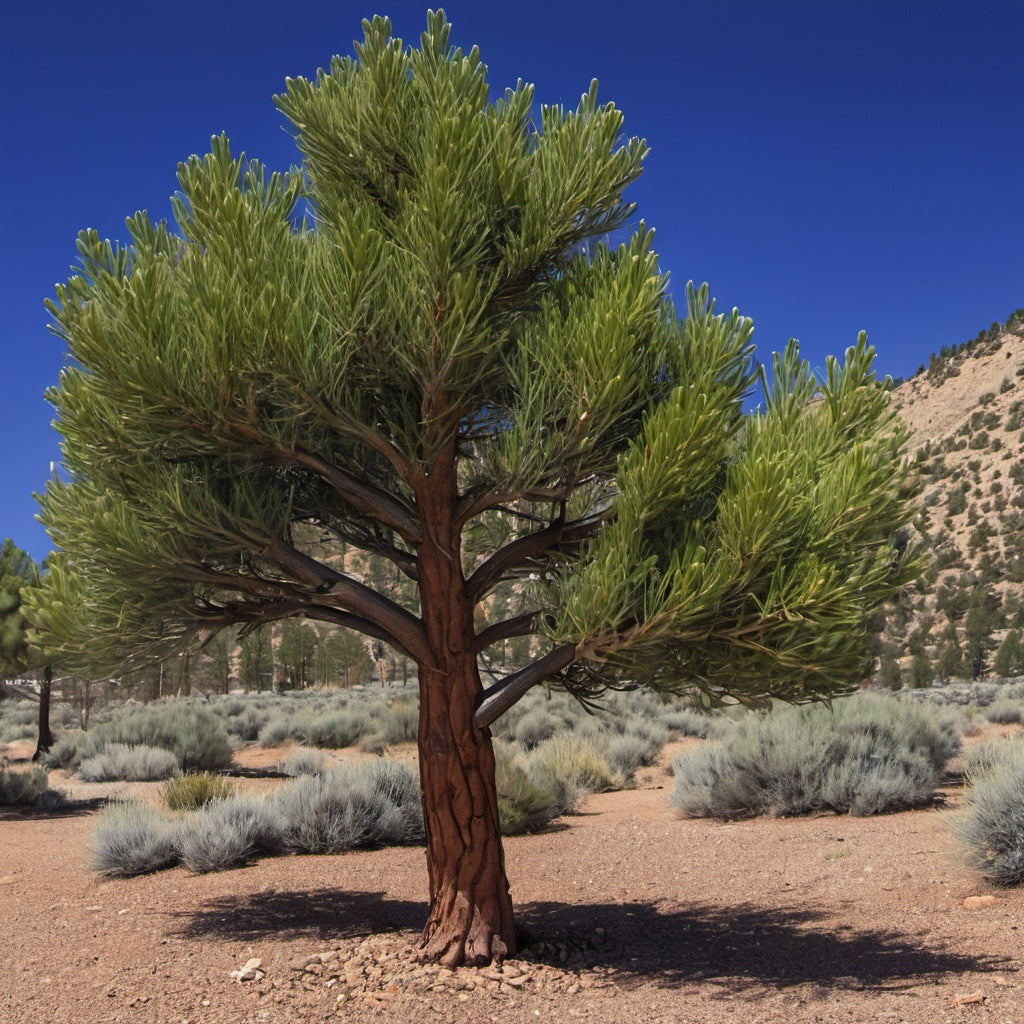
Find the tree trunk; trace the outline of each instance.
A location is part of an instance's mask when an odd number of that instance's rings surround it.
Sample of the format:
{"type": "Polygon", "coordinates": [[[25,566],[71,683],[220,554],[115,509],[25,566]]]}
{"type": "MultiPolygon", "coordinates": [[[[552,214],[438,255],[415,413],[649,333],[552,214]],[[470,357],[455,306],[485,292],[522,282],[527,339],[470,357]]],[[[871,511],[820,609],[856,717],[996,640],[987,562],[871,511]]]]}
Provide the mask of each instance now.
{"type": "Polygon", "coordinates": [[[475,727],[474,714],[482,689],[473,648],[473,615],[462,572],[458,531],[453,522],[455,503],[454,457],[448,473],[442,457],[419,494],[422,519],[431,526],[419,553],[421,611],[431,658],[418,664],[420,699],[418,746],[431,906],[421,945],[423,958],[450,966],[481,965],[502,959],[515,951],[514,923],[501,839],[490,732],[475,727]]]}
{"type": "Polygon", "coordinates": [[[50,708],[52,684],[52,669],[48,664],[44,670],[43,680],[41,684],[38,720],[38,733],[37,748],[31,760],[38,761],[53,746],[54,740],[50,727],[50,708]]]}

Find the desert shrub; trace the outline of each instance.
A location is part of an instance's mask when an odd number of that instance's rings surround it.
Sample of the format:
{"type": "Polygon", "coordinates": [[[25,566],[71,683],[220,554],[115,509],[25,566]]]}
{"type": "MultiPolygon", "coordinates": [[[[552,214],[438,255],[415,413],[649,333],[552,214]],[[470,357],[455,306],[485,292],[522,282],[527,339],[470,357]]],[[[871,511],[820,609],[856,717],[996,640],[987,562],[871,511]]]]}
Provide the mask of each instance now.
{"type": "Polygon", "coordinates": [[[35,765],[24,769],[10,769],[0,765],[0,806],[27,805],[34,804],[48,789],[48,774],[45,768],[35,765]]]}
{"type": "MultiPolygon", "coordinates": [[[[280,746],[295,739],[292,727],[291,716],[284,714],[275,714],[268,719],[258,732],[257,742],[261,746],[272,747],[280,746]]],[[[303,737],[300,742],[306,742],[303,737]]]]}
{"type": "Polygon", "coordinates": [[[339,766],[320,776],[307,776],[279,790],[272,799],[283,821],[283,842],[290,851],[300,853],[335,853],[358,847],[407,843],[419,840],[423,833],[418,784],[414,773],[397,762],[381,760],[353,767],[339,766]]]}
{"type": "Polygon", "coordinates": [[[214,801],[224,800],[235,793],[235,783],[230,779],[205,772],[188,773],[170,781],[163,787],[162,796],[168,808],[175,811],[197,810],[214,801]]]}
{"type": "Polygon", "coordinates": [[[97,745],[93,736],[83,730],[71,730],[61,735],[50,749],[43,756],[44,763],[51,768],[62,768],[75,769],[82,760],[93,757],[98,751],[97,745]]]}
{"type": "Polygon", "coordinates": [[[232,713],[224,715],[224,723],[226,730],[230,736],[235,736],[239,740],[245,742],[254,742],[271,717],[269,710],[250,706],[243,707],[236,711],[232,709],[236,706],[231,704],[232,713]]]}
{"type": "Polygon", "coordinates": [[[245,796],[235,796],[210,803],[181,825],[178,836],[178,847],[181,860],[189,870],[200,873],[224,870],[247,863],[260,854],[281,852],[283,823],[275,805],[267,799],[245,796]]]}
{"type": "Polygon", "coordinates": [[[179,701],[147,705],[119,714],[110,721],[97,726],[93,733],[98,746],[113,743],[153,746],[172,751],[185,771],[217,770],[231,763],[232,753],[226,730],[218,717],[210,709],[198,704],[179,701]]]}
{"type": "Polygon", "coordinates": [[[418,705],[414,701],[404,700],[399,700],[386,708],[381,715],[379,725],[381,736],[386,743],[414,742],[417,738],[419,714],[418,705]]]}
{"type": "Polygon", "coordinates": [[[989,705],[984,712],[985,718],[990,722],[998,724],[1021,724],[1024,719],[1024,704],[1012,698],[1002,698],[989,705]]]}
{"type": "Polygon", "coordinates": [[[290,741],[316,747],[335,749],[353,746],[364,736],[372,735],[376,730],[376,724],[368,712],[361,708],[343,708],[324,714],[305,709],[288,714],[278,714],[272,717],[259,733],[259,744],[266,746],[277,746],[290,741]]]}
{"type": "Polygon", "coordinates": [[[537,831],[550,823],[560,813],[558,788],[549,784],[545,786],[531,776],[521,755],[514,753],[511,745],[503,745],[504,750],[496,750],[496,784],[498,797],[499,819],[502,835],[516,835],[537,831]]]}
{"type": "Polygon", "coordinates": [[[100,813],[91,836],[90,849],[94,869],[107,876],[127,877],[156,871],[174,864],[179,859],[177,842],[179,827],[175,822],[167,819],[156,809],[143,804],[126,802],[112,805],[100,813]]]}
{"type": "Polygon", "coordinates": [[[662,723],[669,731],[671,735],[678,736],[706,738],[712,726],[713,718],[690,709],[681,708],[665,713],[660,719],[662,723]]]}
{"type": "Polygon", "coordinates": [[[180,771],[177,757],[170,751],[156,747],[141,745],[133,746],[109,742],[100,752],[80,762],[76,773],[86,782],[128,781],[158,781],[168,779],[180,771]]]}
{"type": "Polygon", "coordinates": [[[672,765],[676,781],[670,804],[688,816],[731,818],[760,814],[790,815],[829,810],[864,815],[926,804],[930,799],[946,761],[958,749],[959,739],[943,729],[934,713],[919,705],[881,697],[855,697],[827,706],[777,708],[766,716],[742,721],[718,744],[680,755],[672,765]]]}
{"type": "Polygon", "coordinates": [[[328,763],[326,755],[320,750],[301,747],[295,747],[286,758],[279,762],[277,768],[283,774],[295,777],[306,775],[319,775],[326,771],[328,763]]]}
{"type": "Polygon", "coordinates": [[[564,721],[542,706],[538,706],[530,709],[518,722],[515,729],[515,738],[525,750],[532,749],[545,740],[550,738],[564,728],[564,721]]]}
{"type": "Polygon", "coordinates": [[[988,763],[983,765],[976,762],[969,766],[965,808],[952,821],[953,832],[962,845],[971,866],[992,883],[1015,886],[1024,882],[1024,743],[1015,740],[992,744],[988,754],[988,763]]]}
{"type": "Polygon", "coordinates": [[[559,814],[568,813],[588,794],[608,788],[612,782],[611,770],[599,745],[592,740],[579,735],[563,734],[550,738],[536,747],[529,759],[529,774],[535,784],[554,793],[559,814]]]}

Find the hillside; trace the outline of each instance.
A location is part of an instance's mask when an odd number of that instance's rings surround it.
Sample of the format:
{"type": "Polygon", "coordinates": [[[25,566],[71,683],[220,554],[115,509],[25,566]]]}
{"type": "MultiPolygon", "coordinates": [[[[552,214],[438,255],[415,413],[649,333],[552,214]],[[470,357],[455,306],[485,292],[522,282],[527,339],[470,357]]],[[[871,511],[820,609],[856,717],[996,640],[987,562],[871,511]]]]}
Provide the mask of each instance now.
{"type": "Polygon", "coordinates": [[[917,525],[922,543],[934,561],[914,592],[906,594],[898,606],[887,609],[875,649],[878,676],[887,686],[925,685],[934,677],[1024,674],[1024,646],[1020,643],[1024,621],[1024,317],[1018,312],[1004,324],[995,324],[971,342],[942,352],[894,390],[894,402],[910,433],[910,451],[920,474],[923,508],[917,525]]]}

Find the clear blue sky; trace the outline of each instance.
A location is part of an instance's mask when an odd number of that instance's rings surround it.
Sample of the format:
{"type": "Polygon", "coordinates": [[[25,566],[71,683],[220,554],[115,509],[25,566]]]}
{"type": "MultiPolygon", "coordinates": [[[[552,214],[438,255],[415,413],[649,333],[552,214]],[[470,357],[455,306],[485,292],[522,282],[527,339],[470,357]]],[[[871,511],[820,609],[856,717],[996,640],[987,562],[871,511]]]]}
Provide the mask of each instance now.
{"type": "MultiPolygon", "coordinates": [[[[761,358],[796,336],[814,365],[845,348],[862,328],[879,350],[882,372],[906,376],[943,344],[962,342],[1024,304],[1024,81],[1021,70],[1024,6],[1015,0],[928,0],[644,2],[451,0],[446,6],[457,45],[479,44],[496,90],[521,78],[535,83],[539,101],[575,104],[593,76],[626,114],[626,132],[645,137],[652,149],[644,176],[632,190],[678,292],[689,278],[708,281],[720,304],[753,316],[761,358]]],[[[0,273],[0,350],[4,403],[0,531],[40,559],[50,550],[32,499],[59,453],[43,391],[56,380],[64,356],[48,330],[42,302],[68,274],[78,230],[91,226],[110,238],[124,238],[124,218],[140,208],[165,217],[179,160],[207,149],[211,134],[226,131],[235,147],[283,169],[298,158],[271,99],[287,76],[312,75],[336,53],[349,53],[363,17],[388,13],[399,36],[416,41],[427,5],[403,0],[300,0],[271,4],[225,0],[84,4],[45,1],[12,5],[3,17],[0,61],[3,84],[0,273]]]]}

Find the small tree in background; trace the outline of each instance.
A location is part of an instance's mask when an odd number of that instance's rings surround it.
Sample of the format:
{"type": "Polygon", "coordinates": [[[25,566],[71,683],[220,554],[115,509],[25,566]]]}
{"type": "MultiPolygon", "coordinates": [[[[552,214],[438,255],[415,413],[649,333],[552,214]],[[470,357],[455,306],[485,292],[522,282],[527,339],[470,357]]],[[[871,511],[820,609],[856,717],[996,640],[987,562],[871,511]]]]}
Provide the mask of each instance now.
{"type": "Polygon", "coordinates": [[[1008,677],[1024,675],[1024,643],[1018,630],[1012,628],[1006,635],[997,653],[993,666],[993,671],[997,676],[1008,677]]]}
{"type": "Polygon", "coordinates": [[[500,835],[489,724],[535,685],[548,682],[589,701],[611,686],[703,693],[710,699],[803,701],[847,692],[859,682],[868,613],[916,572],[891,538],[912,515],[899,428],[863,337],[818,380],[791,343],[763,378],[764,408],[747,416],[742,405],[759,373],[750,349],[751,323],[737,314],[717,315],[705,289],[689,289],[682,323],[669,303],[648,229],[641,224],[617,247],[599,241],[634,216],[622,192],[640,173],[646,145],[620,139],[622,115],[590,90],[574,111],[544,106],[533,122],[533,89],[521,83],[492,102],[480,56],[451,48],[444,14],[430,14],[420,49],[406,49],[383,18],[368,22],[355,59],[337,58],[313,81],[291,79],[277,103],[296,128],[305,169],[278,176],[231,153],[225,137],[180,167],[175,230],[137,213],[124,248],[82,233],[80,269],[49,307],[73,358],[50,397],[58,411],[69,481],[52,480],[42,501],[44,519],[68,560],[46,583],[56,595],[78,578],[86,596],[46,623],[71,656],[105,639],[111,653],[157,654],[232,623],[261,623],[301,616],[358,630],[414,660],[420,689],[419,761],[431,901],[422,954],[450,965],[483,963],[514,951],[516,939],[500,835]],[[385,559],[410,582],[408,599],[321,556],[324,536],[385,559]],[[494,644],[537,635],[540,654],[484,691],[477,661],[494,644]],[[506,585],[525,593],[525,611],[477,625],[474,611],[506,585]],[[302,196],[314,212],[313,223],[297,219],[302,196]]]}

